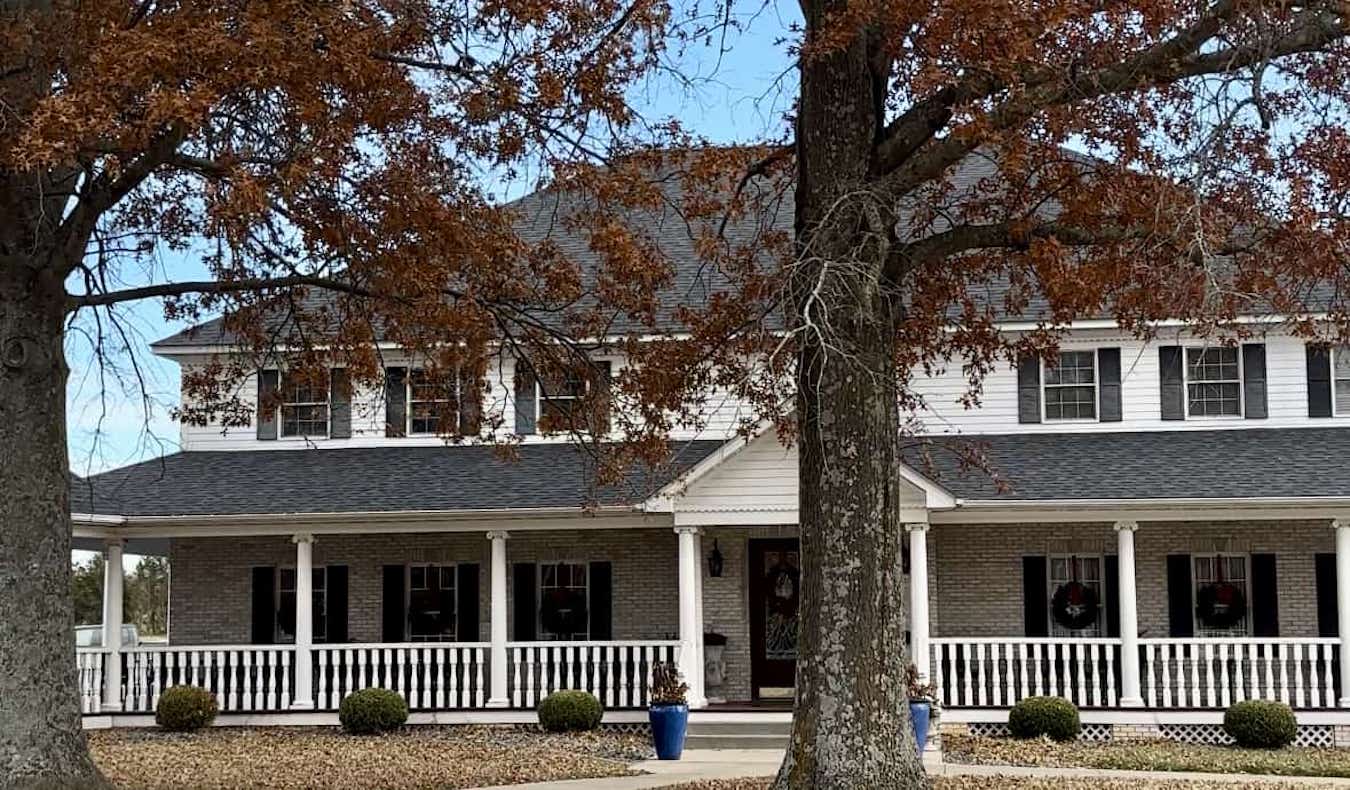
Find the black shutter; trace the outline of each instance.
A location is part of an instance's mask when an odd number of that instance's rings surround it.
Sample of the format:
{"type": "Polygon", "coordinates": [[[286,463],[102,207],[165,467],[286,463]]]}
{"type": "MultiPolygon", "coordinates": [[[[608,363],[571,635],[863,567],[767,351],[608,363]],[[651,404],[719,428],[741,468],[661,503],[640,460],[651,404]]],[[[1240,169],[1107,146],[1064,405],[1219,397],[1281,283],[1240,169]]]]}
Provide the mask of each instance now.
{"type": "Polygon", "coordinates": [[[598,434],[608,434],[610,423],[610,416],[609,412],[612,395],[612,363],[608,361],[595,362],[596,369],[595,392],[596,407],[600,423],[592,432],[598,434]]]}
{"type": "Polygon", "coordinates": [[[1047,590],[1047,562],[1045,556],[1023,556],[1024,637],[1049,637],[1049,628],[1047,590]]]}
{"type": "Polygon", "coordinates": [[[1036,356],[1023,356],[1018,363],[1018,423],[1041,423],[1041,405],[1040,358],[1036,356]]]}
{"type": "Polygon", "coordinates": [[[382,642],[402,642],[406,640],[406,569],[404,565],[384,565],[383,569],[382,596],[382,642]]]}
{"type": "Polygon", "coordinates": [[[537,597],[536,599],[536,567],[534,563],[515,563],[513,567],[513,581],[512,590],[513,604],[512,631],[514,641],[532,641],[536,639],[537,597]]]}
{"type": "Polygon", "coordinates": [[[478,434],[481,426],[482,394],[477,378],[472,374],[461,370],[458,376],[458,391],[459,401],[458,405],[459,433],[464,436],[474,436],[478,434]]]}
{"type": "Polygon", "coordinates": [[[326,621],[324,625],[325,641],[329,643],[344,643],[348,641],[348,567],[344,565],[326,567],[326,621]]]}
{"type": "Polygon", "coordinates": [[[330,379],[330,438],[350,438],[352,430],[351,425],[351,388],[347,370],[343,368],[332,368],[330,379]]]}
{"type": "Polygon", "coordinates": [[[1119,638],[1121,634],[1120,629],[1119,604],[1119,585],[1120,581],[1118,555],[1109,555],[1104,558],[1104,599],[1103,604],[1106,617],[1106,635],[1110,638],[1119,638]]]}
{"type": "Polygon", "coordinates": [[[403,437],[407,431],[407,367],[388,367],[385,372],[385,436],[390,437],[403,437]]]}
{"type": "Polygon", "coordinates": [[[1122,420],[1121,380],[1121,353],[1118,347],[1098,348],[1097,353],[1099,385],[1099,420],[1103,422],[1114,422],[1122,420]]]}
{"type": "Polygon", "coordinates": [[[1169,621],[1169,636],[1175,638],[1191,638],[1194,634],[1193,592],[1192,585],[1191,558],[1189,554],[1173,554],[1167,556],[1167,586],[1169,621]]]}
{"type": "Polygon", "coordinates": [[[1263,419],[1268,418],[1266,347],[1263,343],[1242,344],[1241,350],[1243,367],[1243,391],[1246,419],[1263,419]]]}
{"type": "Polygon", "coordinates": [[[1312,418],[1332,417],[1331,349],[1324,345],[1310,345],[1306,346],[1307,385],[1308,393],[1308,416],[1312,418]]]}
{"type": "Polygon", "coordinates": [[[457,640],[464,642],[475,642],[479,640],[479,565],[475,563],[461,563],[456,568],[457,604],[457,640]]]}
{"type": "Polygon", "coordinates": [[[259,370],[257,377],[257,416],[256,435],[258,440],[276,440],[278,436],[275,395],[279,385],[279,372],[275,370],[259,370]]]}
{"type": "Polygon", "coordinates": [[[589,612],[589,634],[591,640],[609,640],[613,638],[612,617],[612,563],[605,561],[589,562],[590,597],[589,612]]]}
{"type": "Polygon", "coordinates": [[[1183,351],[1181,346],[1160,346],[1159,351],[1161,420],[1184,420],[1186,405],[1183,366],[1183,351]]]}
{"type": "Polygon", "coordinates": [[[515,433],[519,435],[528,435],[536,433],[537,413],[535,378],[527,363],[522,360],[516,363],[514,382],[515,433]]]}
{"type": "Polygon", "coordinates": [[[1279,623],[1276,554],[1251,554],[1251,590],[1252,600],[1250,605],[1253,637],[1279,637],[1279,623]]]}
{"type": "Polygon", "coordinates": [[[1332,553],[1317,553],[1315,557],[1315,580],[1318,632],[1319,637],[1339,637],[1339,622],[1337,598],[1338,582],[1336,572],[1336,555],[1332,553]]]}
{"type": "Polygon", "coordinates": [[[271,644],[275,642],[276,571],[274,567],[252,567],[252,578],[251,607],[252,613],[251,644],[271,644]]]}

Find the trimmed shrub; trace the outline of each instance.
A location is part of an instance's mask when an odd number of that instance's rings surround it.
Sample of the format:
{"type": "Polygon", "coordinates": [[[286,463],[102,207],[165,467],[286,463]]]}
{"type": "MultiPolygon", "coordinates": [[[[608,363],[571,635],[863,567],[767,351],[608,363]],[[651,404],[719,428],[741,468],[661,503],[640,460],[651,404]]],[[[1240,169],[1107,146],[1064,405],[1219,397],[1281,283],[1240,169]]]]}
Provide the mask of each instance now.
{"type": "Polygon", "coordinates": [[[170,687],[163,692],[156,707],[156,723],[164,729],[177,732],[189,732],[198,730],[211,725],[218,712],[218,705],[215,697],[202,687],[180,685],[170,687]]]}
{"type": "Polygon", "coordinates": [[[1297,733],[1297,723],[1292,709],[1287,705],[1279,702],[1259,700],[1248,700],[1233,704],[1226,710],[1223,723],[1224,731],[1241,746],[1247,748],[1276,749],[1291,745],[1297,733]]]}
{"type": "Polygon", "coordinates": [[[1061,697],[1042,697],[1025,698],[1017,703],[1010,712],[1008,726],[1010,734],[1015,738],[1026,739],[1047,736],[1053,740],[1063,742],[1076,739],[1081,731],[1081,725],[1078,709],[1068,700],[1061,697]]]}
{"type": "Polygon", "coordinates": [[[603,715],[602,705],[596,697],[588,692],[575,690],[564,690],[549,694],[538,706],[538,720],[542,728],[549,732],[563,732],[588,731],[596,729],[601,722],[603,715]]]}
{"type": "Polygon", "coordinates": [[[339,719],[343,729],[347,733],[360,735],[381,733],[397,729],[406,723],[409,713],[407,703],[400,695],[392,691],[380,688],[368,688],[356,692],[344,698],[339,707],[339,719]]]}

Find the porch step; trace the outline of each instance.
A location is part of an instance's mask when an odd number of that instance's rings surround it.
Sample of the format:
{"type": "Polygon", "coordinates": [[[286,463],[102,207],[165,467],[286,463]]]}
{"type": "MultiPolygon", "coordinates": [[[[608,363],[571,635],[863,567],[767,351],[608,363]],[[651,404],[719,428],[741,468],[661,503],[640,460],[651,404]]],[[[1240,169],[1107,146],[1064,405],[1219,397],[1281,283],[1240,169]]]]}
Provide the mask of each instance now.
{"type": "Polygon", "coordinates": [[[786,749],[790,738],[786,735],[762,734],[752,734],[734,735],[730,734],[714,735],[702,735],[691,732],[686,735],[685,749],[719,750],[768,749],[786,749]]]}

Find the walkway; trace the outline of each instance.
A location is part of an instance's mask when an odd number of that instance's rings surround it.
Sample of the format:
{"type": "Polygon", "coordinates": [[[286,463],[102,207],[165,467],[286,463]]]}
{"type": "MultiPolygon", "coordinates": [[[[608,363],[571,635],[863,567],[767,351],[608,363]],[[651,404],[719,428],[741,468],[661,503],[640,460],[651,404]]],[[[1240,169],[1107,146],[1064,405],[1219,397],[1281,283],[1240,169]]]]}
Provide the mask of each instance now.
{"type": "MultiPolygon", "coordinates": [[[[663,787],[697,780],[771,776],[776,772],[783,755],[782,750],[687,750],[680,761],[647,760],[633,764],[633,769],[646,772],[639,776],[545,782],[512,786],[516,790],[574,790],[578,788],[592,788],[596,790],[638,790],[663,787]]],[[[1236,784],[1350,788],[1350,779],[1339,778],[1289,777],[1266,775],[1193,773],[1171,772],[949,764],[930,759],[925,761],[929,776],[999,776],[1045,778],[1069,778],[1181,781],[1201,781],[1236,784]]]]}

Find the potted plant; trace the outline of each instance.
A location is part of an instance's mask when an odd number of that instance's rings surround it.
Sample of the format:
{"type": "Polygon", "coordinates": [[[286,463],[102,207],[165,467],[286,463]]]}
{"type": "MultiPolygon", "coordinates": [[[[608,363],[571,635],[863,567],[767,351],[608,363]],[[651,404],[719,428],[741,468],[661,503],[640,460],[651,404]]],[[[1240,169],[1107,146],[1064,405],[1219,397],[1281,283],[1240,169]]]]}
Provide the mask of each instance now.
{"type": "Polygon", "coordinates": [[[676,666],[670,662],[661,662],[654,666],[650,690],[649,717],[654,747],[660,760],[677,760],[681,756],[685,740],[688,719],[687,686],[683,681],[676,666]]]}
{"type": "Polygon", "coordinates": [[[916,665],[910,664],[906,671],[906,680],[911,720],[920,757],[925,750],[930,726],[940,712],[940,706],[935,685],[922,679],[916,665]]]}

